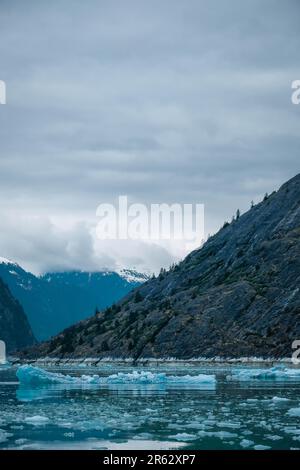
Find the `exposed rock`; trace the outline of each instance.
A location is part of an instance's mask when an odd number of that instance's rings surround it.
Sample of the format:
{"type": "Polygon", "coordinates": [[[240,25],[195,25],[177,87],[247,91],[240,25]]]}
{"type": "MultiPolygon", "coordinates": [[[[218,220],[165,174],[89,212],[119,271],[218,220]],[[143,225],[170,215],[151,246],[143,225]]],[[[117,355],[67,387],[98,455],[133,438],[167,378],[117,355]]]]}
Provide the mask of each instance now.
{"type": "Polygon", "coordinates": [[[34,344],[35,340],[27,319],[25,314],[21,306],[16,299],[14,299],[8,288],[0,278],[0,339],[6,343],[7,350],[10,351],[22,348],[34,344]]]}
{"type": "Polygon", "coordinates": [[[277,357],[292,356],[292,341],[300,338],[300,177],[299,174],[263,201],[223,228],[206,242],[204,246],[188,255],[185,260],[166,273],[162,272],[160,276],[147,282],[124,298],[112,309],[107,310],[66,330],[51,341],[27,352],[29,356],[42,356],[135,357],[174,357],[184,359],[202,356],[211,357],[216,356],[229,357],[252,356],[277,357]]]}

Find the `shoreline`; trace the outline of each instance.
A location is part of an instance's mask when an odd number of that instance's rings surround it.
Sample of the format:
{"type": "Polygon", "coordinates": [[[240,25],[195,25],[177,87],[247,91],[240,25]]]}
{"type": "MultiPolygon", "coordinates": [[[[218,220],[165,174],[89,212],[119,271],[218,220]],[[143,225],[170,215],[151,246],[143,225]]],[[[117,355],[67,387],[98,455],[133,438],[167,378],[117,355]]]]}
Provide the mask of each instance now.
{"type": "Polygon", "coordinates": [[[127,366],[135,367],[140,366],[180,366],[208,366],[215,365],[219,366],[242,365],[263,365],[267,366],[282,365],[288,365],[291,367],[298,367],[292,361],[290,357],[280,358],[241,357],[239,358],[222,358],[218,357],[212,358],[207,358],[203,357],[187,359],[167,358],[142,358],[138,359],[130,358],[113,358],[109,357],[105,358],[56,358],[44,357],[36,359],[29,359],[14,357],[8,357],[8,361],[9,365],[28,364],[39,366],[58,367],[98,367],[102,365],[127,366]]]}

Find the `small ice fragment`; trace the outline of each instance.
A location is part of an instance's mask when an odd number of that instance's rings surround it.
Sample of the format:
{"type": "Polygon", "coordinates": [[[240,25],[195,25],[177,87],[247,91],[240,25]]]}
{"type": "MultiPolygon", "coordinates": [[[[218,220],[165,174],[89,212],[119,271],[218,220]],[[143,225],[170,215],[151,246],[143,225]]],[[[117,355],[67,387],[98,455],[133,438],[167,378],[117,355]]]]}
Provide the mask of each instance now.
{"type": "Polygon", "coordinates": [[[203,437],[216,437],[222,439],[229,439],[238,437],[239,436],[235,433],[233,433],[226,431],[220,431],[216,432],[210,431],[199,431],[198,434],[198,436],[203,437]]]}
{"type": "Polygon", "coordinates": [[[277,441],[282,439],[282,437],[277,435],[266,435],[265,437],[270,440],[277,441]]]}
{"type": "Polygon", "coordinates": [[[10,437],[14,434],[8,433],[5,431],[1,429],[0,430],[0,443],[1,443],[5,442],[8,438],[9,437],[10,437]]]}
{"type": "Polygon", "coordinates": [[[267,450],[272,448],[270,446],[262,445],[255,445],[254,448],[256,450],[267,450]]]}
{"type": "Polygon", "coordinates": [[[15,439],[15,444],[18,445],[22,445],[24,444],[29,440],[25,438],[21,438],[16,440],[15,439]]]}
{"type": "Polygon", "coordinates": [[[220,438],[221,439],[225,439],[234,438],[238,436],[236,433],[232,433],[227,431],[222,431],[218,432],[215,432],[214,434],[215,436],[220,438]]]}
{"type": "Polygon", "coordinates": [[[274,396],[272,399],[273,402],[284,402],[289,401],[289,399],[284,397],[282,397],[274,396]]]}
{"type": "Polygon", "coordinates": [[[216,426],[223,428],[223,427],[227,428],[238,429],[241,427],[241,424],[237,422],[220,422],[216,424],[218,425],[216,426]]]}
{"type": "Polygon", "coordinates": [[[133,437],[134,440],[149,440],[153,438],[152,434],[148,433],[145,432],[145,433],[138,434],[133,437]]]}
{"type": "Polygon", "coordinates": [[[242,439],[242,441],[240,443],[241,447],[246,448],[251,446],[254,445],[254,441],[253,441],[246,439],[242,439]]]}
{"type": "Polygon", "coordinates": [[[31,424],[35,426],[40,426],[44,425],[49,422],[49,418],[39,415],[34,416],[25,418],[25,422],[31,424]]]}
{"type": "Polygon", "coordinates": [[[197,439],[197,436],[193,434],[185,433],[179,433],[175,435],[170,437],[178,441],[189,441],[197,439]]]}
{"type": "Polygon", "coordinates": [[[290,416],[296,417],[300,417],[300,407],[298,408],[292,408],[286,413],[290,416]]]}

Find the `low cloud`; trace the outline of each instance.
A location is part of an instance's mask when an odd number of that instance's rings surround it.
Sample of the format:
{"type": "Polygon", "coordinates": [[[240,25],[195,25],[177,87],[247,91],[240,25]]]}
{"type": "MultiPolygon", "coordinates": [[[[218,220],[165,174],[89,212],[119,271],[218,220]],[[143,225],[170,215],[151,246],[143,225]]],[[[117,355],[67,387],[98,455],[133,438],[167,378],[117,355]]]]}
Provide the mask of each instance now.
{"type": "Polygon", "coordinates": [[[125,265],[156,270],[185,255],[183,247],[172,244],[112,243],[100,246],[93,234],[95,211],[100,202],[114,203],[120,194],[125,194],[135,203],[205,203],[206,233],[213,233],[239,208],[244,212],[253,200],[258,200],[299,171],[299,107],[291,104],[291,82],[300,78],[296,57],[300,44],[298,19],[300,11],[299,1],[261,0],[200,1],[156,0],[149,2],[137,0],[91,1],[68,0],[55,7],[50,2],[2,0],[0,8],[0,36],[1,78],[7,85],[7,104],[0,107],[0,222],[0,255],[16,259],[38,271],[57,269],[95,269],[125,265]]]}

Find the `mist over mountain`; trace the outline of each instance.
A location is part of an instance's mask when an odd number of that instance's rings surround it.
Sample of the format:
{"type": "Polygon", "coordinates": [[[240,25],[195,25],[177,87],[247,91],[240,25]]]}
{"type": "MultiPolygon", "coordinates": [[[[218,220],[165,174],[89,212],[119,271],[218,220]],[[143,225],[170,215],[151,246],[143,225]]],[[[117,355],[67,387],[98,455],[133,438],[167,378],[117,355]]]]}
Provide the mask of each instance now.
{"type": "Polygon", "coordinates": [[[15,297],[23,307],[35,336],[39,340],[45,340],[67,327],[93,314],[96,309],[103,309],[118,300],[132,289],[146,280],[148,276],[129,270],[124,270],[119,273],[108,271],[89,273],[79,271],[56,273],[47,273],[39,278],[12,261],[0,257],[0,276],[7,284],[15,297]]]}
{"type": "Polygon", "coordinates": [[[292,356],[291,344],[300,336],[300,173],[273,193],[243,215],[237,214],[232,223],[227,223],[199,249],[191,253],[180,264],[148,281],[123,298],[114,308],[107,309],[69,328],[51,340],[27,352],[28,356],[46,356],[131,357],[135,358],[160,357],[192,358],[202,356],[211,357],[218,356],[227,357],[256,356],[273,357],[292,356]]]}

